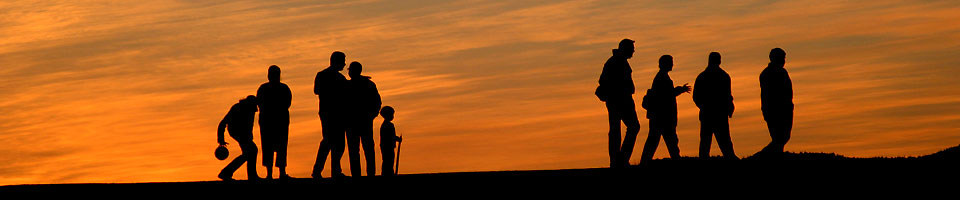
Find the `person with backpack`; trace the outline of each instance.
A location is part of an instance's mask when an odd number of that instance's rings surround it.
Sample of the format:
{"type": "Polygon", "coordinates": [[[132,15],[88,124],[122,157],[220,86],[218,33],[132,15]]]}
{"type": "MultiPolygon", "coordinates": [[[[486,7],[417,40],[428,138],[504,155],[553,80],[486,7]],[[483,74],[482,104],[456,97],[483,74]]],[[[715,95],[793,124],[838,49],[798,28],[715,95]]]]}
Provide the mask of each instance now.
{"type": "Polygon", "coordinates": [[[634,52],[634,41],[629,39],[624,39],[620,41],[617,49],[612,50],[613,54],[605,63],[599,79],[599,85],[595,93],[600,100],[605,102],[608,113],[609,130],[608,134],[609,140],[609,146],[610,166],[613,168],[625,167],[629,165],[629,162],[640,127],[633,98],[635,91],[635,87],[632,78],[632,70],[627,60],[633,56],[634,52]],[[620,127],[621,121],[627,127],[622,145],[621,142],[620,127]]]}
{"type": "Polygon", "coordinates": [[[654,79],[651,88],[644,97],[641,106],[647,110],[647,117],[649,120],[649,133],[644,146],[641,156],[641,163],[645,163],[652,159],[662,137],[666,144],[670,157],[675,159],[680,158],[680,150],[678,146],[677,125],[677,104],[676,97],[684,93],[690,92],[690,87],[686,84],[674,87],[673,82],[668,73],[673,70],[673,57],[669,55],[662,55],[659,60],[659,70],[654,79]]]}

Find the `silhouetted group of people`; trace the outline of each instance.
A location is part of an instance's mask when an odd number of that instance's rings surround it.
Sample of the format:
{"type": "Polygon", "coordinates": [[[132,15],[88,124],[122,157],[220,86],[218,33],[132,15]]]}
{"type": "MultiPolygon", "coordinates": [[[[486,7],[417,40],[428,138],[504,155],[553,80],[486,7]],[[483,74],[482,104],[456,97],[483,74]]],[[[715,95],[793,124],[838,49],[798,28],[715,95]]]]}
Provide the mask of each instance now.
{"type": "MultiPolygon", "coordinates": [[[[333,177],[343,177],[340,161],[346,147],[348,151],[352,176],[359,177],[362,173],[360,151],[362,147],[366,164],[367,177],[376,175],[375,152],[373,134],[373,121],[378,115],[384,118],[380,133],[381,151],[383,162],[381,175],[394,175],[394,150],[402,138],[396,135],[396,128],[392,122],[395,110],[389,106],[381,107],[381,98],[376,86],[369,76],[361,75],[363,67],[359,62],[351,62],[348,70],[349,80],[340,73],[346,65],[345,54],[338,51],[331,55],[329,67],[317,73],[314,84],[314,93],[318,95],[319,103],[318,115],[321,121],[323,139],[320,143],[316,161],[313,170],[312,177],[320,179],[328,154],[331,158],[331,173],[333,177]]],[[[255,166],[258,150],[253,140],[253,120],[256,112],[260,111],[261,144],[264,152],[263,164],[267,169],[267,179],[272,179],[273,165],[279,169],[279,179],[291,178],[286,172],[286,157],[290,119],[289,109],[292,101],[292,93],[288,86],[280,81],[280,67],[273,65],[268,68],[268,82],[260,85],[256,96],[250,95],[233,105],[218,127],[218,143],[222,146],[227,145],[223,136],[224,128],[239,144],[242,154],[229,163],[217,176],[224,180],[232,180],[233,173],[246,162],[249,181],[259,179],[255,166]]]]}
{"type": "MultiPolygon", "coordinates": [[[[348,69],[349,80],[340,73],[346,65],[346,55],[338,51],[331,54],[329,66],[316,74],[314,89],[319,101],[318,114],[321,121],[323,139],[320,143],[312,177],[319,179],[329,155],[332,177],[344,177],[340,163],[345,147],[348,151],[352,176],[357,177],[362,175],[360,150],[364,152],[367,176],[376,175],[373,121],[380,114],[384,119],[381,129],[382,175],[394,175],[394,148],[403,139],[396,135],[396,128],[392,122],[395,110],[390,106],[381,107],[381,97],[371,77],[362,75],[363,66],[358,62],[351,62],[348,69]]],[[[258,150],[253,140],[252,130],[255,112],[260,112],[261,143],[264,151],[263,164],[267,169],[267,178],[272,180],[272,169],[274,165],[279,169],[279,179],[291,178],[285,171],[290,119],[291,91],[287,85],[280,82],[280,68],[275,65],[268,67],[268,82],[261,85],[256,96],[250,95],[233,105],[218,127],[218,144],[226,145],[223,135],[225,127],[240,146],[242,153],[225,167],[218,177],[224,180],[232,180],[233,173],[246,162],[248,179],[259,179],[255,165],[258,150]]],[[[627,60],[634,56],[634,41],[624,38],[604,65],[595,94],[607,106],[609,121],[609,153],[611,167],[623,167],[628,165],[640,128],[633,95],[636,89],[632,77],[632,69],[627,60]],[[622,122],[626,127],[626,134],[621,144],[620,126],[622,122]]],[[[692,92],[693,101],[700,110],[699,119],[701,123],[699,157],[708,158],[711,142],[715,136],[724,158],[736,159],[730,135],[728,118],[732,118],[734,108],[730,76],[720,67],[721,57],[718,52],[710,52],[707,67],[697,76],[692,92]]],[[[641,156],[641,164],[652,159],[662,136],[671,158],[680,158],[677,131],[677,97],[692,90],[689,85],[675,86],[668,73],[673,70],[673,56],[664,55],[659,58],[659,70],[642,100],[641,106],[647,111],[646,117],[649,121],[649,132],[641,156]]],[[[762,111],[772,139],[762,153],[782,153],[789,138],[793,119],[792,84],[785,67],[785,51],[776,47],[770,53],[770,62],[760,75],[762,111]]]]}
{"type": "MultiPolygon", "coordinates": [[[[609,119],[609,154],[611,167],[623,167],[628,165],[640,129],[640,125],[632,95],[636,91],[632,78],[632,69],[627,61],[634,56],[634,40],[624,39],[619,44],[617,49],[613,49],[613,54],[604,65],[595,94],[600,100],[605,102],[609,119]],[[621,144],[620,126],[621,121],[627,128],[621,144]]],[[[699,154],[700,158],[708,158],[714,136],[725,159],[740,159],[735,155],[730,135],[728,118],[732,118],[734,106],[731,88],[731,77],[720,67],[721,55],[717,52],[710,52],[707,67],[697,77],[692,90],[693,101],[700,110],[699,119],[701,124],[699,154]]],[[[649,121],[649,132],[641,156],[641,164],[652,159],[662,137],[665,142],[671,158],[680,158],[677,133],[677,96],[691,91],[691,87],[686,84],[675,87],[668,73],[673,70],[673,57],[665,54],[659,58],[659,69],[650,88],[642,99],[641,107],[647,110],[646,116],[649,121]]],[[[770,53],[770,62],[760,75],[761,97],[763,117],[767,124],[772,140],[760,153],[777,155],[783,153],[785,144],[789,140],[793,117],[792,84],[788,74],[784,67],[786,52],[779,48],[773,48],[770,53]]]]}

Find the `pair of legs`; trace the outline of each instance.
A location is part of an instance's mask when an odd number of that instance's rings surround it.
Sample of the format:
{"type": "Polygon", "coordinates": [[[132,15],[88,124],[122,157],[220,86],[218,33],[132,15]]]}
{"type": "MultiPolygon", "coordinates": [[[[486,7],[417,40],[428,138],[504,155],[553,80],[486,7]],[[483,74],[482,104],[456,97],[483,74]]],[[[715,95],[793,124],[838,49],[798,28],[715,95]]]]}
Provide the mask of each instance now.
{"type": "Polygon", "coordinates": [[[784,150],[785,144],[789,141],[791,133],[793,120],[793,109],[792,107],[788,109],[780,109],[776,110],[772,109],[768,110],[766,109],[762,110],[764,119],[766,121],[772,141],[762,150],[763,152],[782,153],[784,150]]]}
{"type": "Polygon", "coordinates": [[[719,147],[722,153],[725,158],[737,159],[738,158],[734,152],[729,129],[729,122],[727,116],[723,114],[712,114],[700,113],[700,120],[701,126],[700,135],[699,158],[710,158],[711,143],[715,135],[719,147]]]}
{"type": "Polygon", "coordinates": [[[643,149],[641,157],[641,163],[645,163],[650,160],[652,160],[660,142],[660,138],[662,137],[666,145],[671,158],[676,159],[680,158],[680,151],[678,145],[678,138],[676,130],[676,123],[675,121],[651,119],[649,124],[650,130],[643,149]]]}
{"type": "Polygon", "coordinates": [[[254,180],[259,179],[255,166],[258,150],[255,144],[252,140],[237,140],[242,152],[242,154],[233,160],[224,168],[223,168],[218,177],[224,180],[232,180],[233,173],[237,170],[245,163],[247,164],[247,170],[248,180],[254,180]]]}
{"type": "Polygon", "coordinates": [[[343,176],[340,161],[344,152],[344,145],[345,131],[339,118],[328,115],[321,115],[320,114],[323,138],[321,141],[312,174],[312,178],[322,178],[321,173],[323,170],[328,154],[331,154],[331,175],[334,177],[343,176]]]}
{"type": "Polygon", "coordinates": [[[633,150],[640,127],[636,112],[635,103],[630,95],[616,98],[611,97],[606,103],[606,107],[608,111],[609,127],[608,138],[609,136],[609,152],[611,167],[621,167],[629,165],[629,160],[633,150]],[[621,120],[627,129],[621,145],[620,126],[621,120]]]}
{"type": "Polygon", "coordinates": [[[394,161],[395,157],[394,152],[395,147],[390,145],[386,145],[382,143],[381,144],[381,152],[383,161],[382,162],[381,176],[390,176],[395,175],[394,168],[394,161]]]}
{"type": "Polygon", "coordinates": [[[267,169],[267,179],[272,179],[272,168],[274,165],[274,154],[276,154],[276,161],[275,163],[279,170],[278,178],[289,178],[285,170],[286,164],[289,124],[289,120],[278,120],[275,122],[264,123],[263,119],[263,115],[261,115],[261,142],[264,153],[262,163],[267,169]]]}
{"type": "Polygon", "coordinates": [[[373,135],[373,119],[359,119],[350,123],[351,127],[347,129],[347,145],[349,153],[351,173],[353,177],[360,177],[361,175],[360,149],[362,144],[366,165],[367,176],[375,176],[376,172],[375,157],[375,151],[373,135]]]}

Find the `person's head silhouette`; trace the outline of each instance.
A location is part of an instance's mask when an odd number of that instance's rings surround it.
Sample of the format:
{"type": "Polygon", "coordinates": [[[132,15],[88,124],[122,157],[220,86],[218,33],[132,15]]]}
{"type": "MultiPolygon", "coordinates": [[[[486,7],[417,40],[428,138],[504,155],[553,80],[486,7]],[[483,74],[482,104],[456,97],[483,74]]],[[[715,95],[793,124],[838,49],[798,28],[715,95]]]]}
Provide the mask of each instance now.
{"type": "Polygon", "coordinates": [[[280,81],[280,77],[281,71],[279,67],[275,65],[271,65],[268,69],[268,81],[271,82],[278,82],[280,81]]]}
{"type": "Polygon", "coordinates": [[[253,112],[257,112],[257,100],[256,96],[252,95],[249,95],[245,98],[240,100],[238,104],[242,106],[241,107],[253,112]]]}
{"type": "Polygon", "coordinates": [[[785,56],[786,54],[784,50],[780,48],[775,48],[773,49],[772,49],[769,55],[770,61],[772,65],[782,66],[785,62],[785,56]]]}
{"type": "Polygon", "coordinates": [[[621,56],[622,56],[626,58],[632,58],[633,55],[635,51],[634,45],[635,41],[628,39],[622,39],[618,45],[617,53],[618,51],[621,56]]]}
{"type": "Polygon", "coordinates": [[[345,60],[345,56],[344,52],[336,51],[331,54],[330,61],[330,67],[334,67],[338,71],[342,71],[344,66],[346,65],[345,60]]]}
{"type": "Polygon", "coordinates": [[[712,52],[709,54],[708,65],[709,66],[719,66],[721,63],[721,57],[720,53],[716,52],[712,52]]]}
{"type": "Polygon", "coordinates": [[[659,68],[664,71],[672,71],[673,65],[673,59],[671,55],[664,55],[660,57],[659,62],[659,68]]]}
{"type": "Polygon", "coordinates": [[[348,70],[348,75],[351,77],[360,77],[360,76],[362,72],[362,66],[359,62],[355,61],[354,61],[350,63],[348,70]]]}
{"type": "Polygon", "coordinates": [[[390,106],[385,106],[381,109],[380,113],[384,120],[387,121],[392,121],[394,117],[394,114],[395,110],[390,106]]]}

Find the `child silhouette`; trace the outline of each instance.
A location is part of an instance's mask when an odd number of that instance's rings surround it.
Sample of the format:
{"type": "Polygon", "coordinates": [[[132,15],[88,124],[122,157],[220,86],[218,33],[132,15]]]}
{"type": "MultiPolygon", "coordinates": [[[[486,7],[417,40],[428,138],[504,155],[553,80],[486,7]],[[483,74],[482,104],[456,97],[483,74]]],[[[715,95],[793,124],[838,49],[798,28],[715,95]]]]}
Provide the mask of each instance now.
{"type": "Polygon", "coordinates": [[[394,149],[396,148],[396,144],[402,141],[402,137],[397,137],[395,127],[392,121],[394,117],[395,110],[389,106],[385,106],[381,109],[380,113],[384,120],[380,129],[380,145],[382,157],[382,176],[390,176],[395,175],[393,170],[394,164],[394,149]]]}

